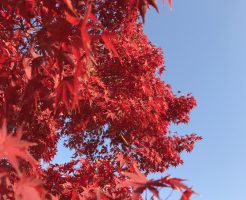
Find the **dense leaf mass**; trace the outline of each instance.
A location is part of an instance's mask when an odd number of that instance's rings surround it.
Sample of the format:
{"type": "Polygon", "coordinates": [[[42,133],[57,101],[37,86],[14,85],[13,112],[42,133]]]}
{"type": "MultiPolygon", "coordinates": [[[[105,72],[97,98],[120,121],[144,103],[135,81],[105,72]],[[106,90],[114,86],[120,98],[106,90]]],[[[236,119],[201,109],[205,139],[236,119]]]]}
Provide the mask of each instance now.
{"type": "MultiPolygon", "coordinates": [[[[182,165],[181,152],[185,151],[190,152],[195,142],[201,138],[194,134],[182,136],[170,133],[169,128],[170,124],[188,123],[190,111],[197,105],[192,95],[177,96],[173,93],[170,86],[159,78],[164,70],[164,60],[162,50],[151,43],[143,32],[140,15],[144,21],[147,9],[152,5],[158,12],[157,0],[0,0],[0,128],[0,191],[1,199],[102,199],[141,199],[141,193],[148,188],[155,197],[159,199],[158,188],[167,187],[183,192],[182,199],[189,199],[193,191],[183,184],[183,180],[166,176],[158,180],[147,180],[146,175],[155,172],[164,172],[171,166],[182,165]],[[75,152],[70,162],[63,164],[51,163],[57,151],[57,143],[62,137],[66,138],[65,146],[75,152]]],[[[170,7],[172,2],[168,0],[170,7]]]]}

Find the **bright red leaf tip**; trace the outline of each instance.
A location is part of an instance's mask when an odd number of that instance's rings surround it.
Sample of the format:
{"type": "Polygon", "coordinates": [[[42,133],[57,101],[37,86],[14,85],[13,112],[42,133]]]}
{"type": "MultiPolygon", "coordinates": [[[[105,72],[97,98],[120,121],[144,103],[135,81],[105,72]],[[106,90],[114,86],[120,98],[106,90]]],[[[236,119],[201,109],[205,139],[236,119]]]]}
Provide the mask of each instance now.
{"type": "Polygon", "coordinates": [[[156,0],[148,0],[148,3],[155,8],[158,13],[159,11],[158,6],[156,0]]]}
{"type": "Polygon", "coordinates": [[[180,200],[190,200],[191,195],[194,193],[191,188],[188,188],[188,189],[184,191],[180,200]]]}
{"type": "MultiPolygon", "coordinates": [[[[171,11],[172,9],[172,0],[168,0],[168,4],[170,8],[171,11]]],[[[162,0],[163,6],[165,4],[165,0],[162,0]]]]}
{"type": "Polygon", "coordinates": [[[172,0],[168,0],[168,3],[171,10],[172,10],[172,0]]]}

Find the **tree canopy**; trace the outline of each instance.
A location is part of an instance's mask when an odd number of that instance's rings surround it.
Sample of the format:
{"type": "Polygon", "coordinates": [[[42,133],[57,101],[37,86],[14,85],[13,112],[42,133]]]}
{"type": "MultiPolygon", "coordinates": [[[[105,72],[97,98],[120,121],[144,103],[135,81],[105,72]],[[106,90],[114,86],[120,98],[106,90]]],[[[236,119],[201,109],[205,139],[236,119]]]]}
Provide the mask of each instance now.
{"type": "MultiPolygon", "coordinates": [[[[148,188],[155,198],[159,198],[158,189],[162,187],[169,187],[182,193],[181,200],[188,200],[193,191],[183,183],[183,179],[173,178],[168,175],[156,180],[149,180],[145,177],[152,172],[164,172],[171,166],[177,166],[183,163],[180,154],[184,151],[191,152],[195,142],[201,138],[195,134],[180,136],[169,131],[170,124],[188,123],[190,111],[197,105],[193,95],[176,95],[168,84],[163,81],[160,76],[165,70],[163,52],[149,41],[142,29],[146,11],[152,5],[158,12],[157,0],[0,0],[0,128],[0,199],[22,199],[26,200],[41,199],[142,199],[141,193],[148,188]],[[50,163],[57,152],[57,144],[62,137],[66,138],[65,146],[75,152],[69,163],[61,164],[50,163]]],[[[172,2],[168,0],[170,7],[172,2]]]]}

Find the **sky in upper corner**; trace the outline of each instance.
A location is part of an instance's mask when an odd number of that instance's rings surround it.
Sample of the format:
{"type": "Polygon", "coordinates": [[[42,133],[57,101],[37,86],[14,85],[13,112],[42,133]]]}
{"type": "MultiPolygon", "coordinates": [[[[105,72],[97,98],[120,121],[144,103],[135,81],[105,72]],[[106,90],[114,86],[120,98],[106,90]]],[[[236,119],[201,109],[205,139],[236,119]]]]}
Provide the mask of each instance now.
{"type": "MultiPolygon", "coordinates": [[[[181,90],[184,94],[191,93],[195,96],[198,106],[191,114],[191,120],[189,124],[176,127],[172,125],[172,131],[177,131],[181,134],[190,133],[196,133],[202,136],[203,140],[197,143],[193,152],[188,154],[183,154],[184,165],[169,170],[168,173],[175,177],[179,177],[187,179],[186,183],[191,186],[199,194],[192,197],[192,200],[245,200],[246,180],[246,0],[208,0],[204,1],[194,0],[183,0],[185,1],[174,0],[172,12],[167,5],[163,7],[159,0],[160,14],[158,14],[152,9],[147,14],[144,29],[150,40],[157,46],[162,48],[164,52],[166,70],[162,78],[166,82],[170,84],[175,92],[181,90]]],[[[174,193],[168,200],[177,200],[178,194],[174,193]]],[[[168,196],[169,191],[162,190],[162,197],[168,196]]]]}

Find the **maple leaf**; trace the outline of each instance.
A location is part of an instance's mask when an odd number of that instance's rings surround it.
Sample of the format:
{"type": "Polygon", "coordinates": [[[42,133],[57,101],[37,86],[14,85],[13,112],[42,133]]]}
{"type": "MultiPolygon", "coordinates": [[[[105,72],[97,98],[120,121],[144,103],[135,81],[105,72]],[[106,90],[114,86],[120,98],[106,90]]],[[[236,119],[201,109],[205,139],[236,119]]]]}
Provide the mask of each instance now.
{"type": "Polygon", "coordinates": [[[74,191],[72,191],[71,200],[76,200],[81,199],[80,195],[76,192],[74,191]]]}
{"type": "Polygon", "coordinates": [[[148,0],[148,3],[155,8],[158,13],[159,13],[158,5],[157,4],[156,0],[148,0]]]}
{"type": "Polygon", "coordinates": [[[146,176],[140,172],[136,165],[133,165],[134,173],[127,172],[123,172],[121,173],[129,178],[129,179],[124,182],[117,185],[118,188],[125,187],[129,187],[129,186],[133,188],[133,192],[134,192],[133,198],[136,199],[141,195],[144,190],[149,189],[155,197],[159,199],[159,193],[157,189],[155,188],[156,184],[156,181],[151,180],[147,180],[146,176]]]}
{"type": "Polygon", "coordinates": [[[111,196],[104,192],[99,188],[95,188],[94,190],[96,195],[97,200],[110,200],[113,198],[111,196]]]}
{"type": "Polygon", "coordinates": [[[188,189],[184,191],[182,195],[180,200],[189,200],[192,194],[195,193],[190,189],[192,188],[188,188],[188,189]]]}
{"type": "Polygon", "coordinates": [[[56,196],[51,195],[52,200],[59,200],[59,198],[60,197],[56,196]]]}
{"type": "Polygon", "coordinates": [[[172,10],[172,0],[168,0],[168,3],[171,10],[172,10]]]}
{"type": "Polygon", "coordinates": [[[22,132],[21,128],[19,128],[18,127],[16,136],[11,135],[7,134],[7,130],[6,119],[5,120],[4,118],[2,127],[0,131],[0,158],[6,158],[12,165],[17,171],[19,171],[18,164],[18,160],[17,158],[19,157],[27,161],[35,168],[36,168],[37,162],[31,155],[28,150],[29,147],[34,145],[36,144],[25,141],[21,140],[22,132]]]}
{"type": "Polygon", "coordinates": [[[76,16],[73,16],[66,11],[65,12],[65,16],[67,21],[73,25],[77,25],[81,22],[80,21],[76,16]]]}
{"type": "Polygon", "coordinates": [[[24,70],[26,74],[28,80],[29,79],[30,80],[32,76],[32,69],[30,65],[30,63],[31,59],[29,58],[23,58],[23,64],[24,70]]]}
{"type": "Polygon", "coordinates": [[[182,190],[186,190],[189,188],[182,182],[186,180],[178,178],[173,178],[169,175],[165,177],[160,179],[162,183],[169,185],[171,187],[175,190],[182,191],[182,190]]]}
{"type": "Polygon", "coordinates": [[[165,69],[164,66],[161,66],[158,71],[158,74],[161,76],[165,69]]]}
{"type": "Polygon", "coordinates": [[[91,57],[90,54],[90,37],[88,31],[86,27],[87,23],[88,20],[91,15],[91,5],[92,7],[91,3],[93,2],[89,1],[88,0],[86,13],[80,28],[81,30],[81,38],[84,50],[88,59],[89,58],[91,57]]]}
{"type": "Polygon", "coordinates": [[[126,158],[125,160],[123,153],[122,155],[121,151],[117,156],[116,158],[116,162],[120,162],[119,163],[121,169],[125,164],[127,164],[126,158]]]}
{"type": "Polygon", "coordinates": [[[138,6],[139,11],[143,21],[144,24],[145,21],[145,17],[148,7],[148,5],[147,0],[140,0],[138,6]]]}
{"type": "Polygon", "coordinates": [[[70,10],[74,13],[75,13],[72,3],[72,1],[70,0],[64,0],[64,2],[70,10]]]}
{"type": "Polygon", "coordinates": [[[39,200],[43,199],[41,196],[43,192],[44,195],[44,190],[41,181],[33,177],[22,176],[18,182],[14,185],[15,197],[16,200],[39,200]]]}
{"type": "MultiPolygon", "coordinates": [[[[172,9],[172,0],[168,0],[168,4],[170,8],[171,11],[172,9]]],[[[164,6],[165,3],[165,0],[162,0],[164,6]]]]}
{"type": "Polygon", "coordinates": [[[145,17],[147,10],[149,6],[150,5],[154,7],[157,12],[159,12],[159,11],[156,0],[139,0],[138,3],[138,8],[143,21],[144,23],[145,21],[145,17]]]}
{"type": "Polygon", "coordinates": [[[73,77],[65,77],[60,83],[56,89],[56,106],[57,108],[58,103],[62,101],[66,106],[68,108],[69,108],[70,102],[73,96],[74,92],[74,81],[73,77]]]}
{"type": "Polygon", "coordinates": [[[112,34],[108,33],[110,32],[104,31],[103,35],[102,33],[102,38],[105,44],[108,48],[111,52],[112,51],[115,56],[119,58],[118,52],[117,51],[112,43],[110,39],[109,39],[112,34]]]}
{"type": "Polygon", "coordinates": [[[26,2],[30,4],[32,8],[35,6],[36,0],[26,0],[26,2]]]}
{"type": "Polygon", "coordinates": [[[180,200],[189,200],[189,197],[192,195],[193,191],[184,184],[182,183],[185,179],[173,178],[171,176],[167,176],[163,178],[155,180],[151,179],[147,180],[146,176],[140,172],[136,166],[137,165],[133,165],[133,167],[134,173],[127,172],[123,172],[121,173],[129,178],[129,180],[127,180],[122,183],[118,184],[117,188],[125,187],[129,187],[129,186],[133,188],[134,195],[134,199],[138,197],[142,194],[143,191],[147,189],[151,191],[154,197],[155,196],[158,200],[159,198],[159,194],[158,187],[170,187],[175,190],[177,190],[181,192],[184,191],[182,195],[182,199],[180,200]]]}
{"type": "Polygon", "coordinates": [[[116,115],[112,112],[108,112],[107,115],[107,117],[113,120],[116,119],[116,115]]]}
{"type": "Polygon", "coordinates": [[[98,187],[97,184],[93,183],[95,184],[90,185],[86,187],[82,187],[83,191],[81,194],[81,197],[79,197],[83,200],[90,199],[96,196],[97,194],[98,187]]]}

